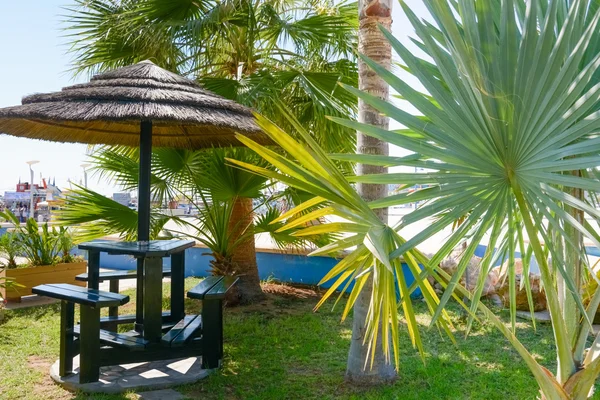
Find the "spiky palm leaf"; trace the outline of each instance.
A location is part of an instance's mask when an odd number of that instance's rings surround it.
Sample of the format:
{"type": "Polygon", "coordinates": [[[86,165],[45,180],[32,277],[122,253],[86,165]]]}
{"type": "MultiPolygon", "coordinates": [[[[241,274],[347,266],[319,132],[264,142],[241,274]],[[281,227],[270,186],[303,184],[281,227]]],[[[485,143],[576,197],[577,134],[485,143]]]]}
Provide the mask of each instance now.
{"type": "MultiPolygon", "coordinates": [[[[372,350],[379,340],[390,362],[392,353],[395,361],[399,363],[398,307],[402,307],[407,321],[412,344],[422,353],[423,349],[410,295],[416,288],[420,288],[431,311],[435,310],[439,301],[429,282],[420,278],[420,264],[426,261],[425,257],[415,249],[407,251],[403,259],[417,279],[413,285],[409,285],[399,258],[389,259],[389,253],[405,242],[395,231],[381,222],[377,216],[361,198],[332,161],[297,121],[293,120],[297,131],[308,144],[306,148],[265,118],[257,116],[258,123],[268,135],[282,147],[297,162],[282,156],[249,140],[238,138],[276,167],[278,171],[273,171],[236,160],[229,160],[234,164],[268,178],[278,180],[301,190],[318,196],[301,204],[280,216],[274,223],[287,220],[287,225],[279,230],[292,229],[293,235],[301,238],[324,233],[343,233],[347,235],[310,254],[337,254],[344,250],[350,250],[349,254],[343,259],[323,278],[322,282],[333,279],[333,284],[320,301],[317,308],[338,289],[345,289],[355,282],[344,311],[343,318],[347,316],[353,305],[359,292],[369,279],[373,277],[373,291],[365,341],[372,350]],[[302,223],[329,216],[342,217],[346,222],[326,223],[303,228],[302,223]],[[307,213],[302,212],[317,205],[322,206],[307,213]],[[400,294],[401,302],[396,301],[396,288],[400,294]],[[382,332],[377,328],[383,321],[382,332]]],[[[451,322],[445,313],[436,323],[451,337],[451,322]]]]}
{"type": "MultiPolygon", "coordinates": [[[[377,165],[421,167],[433,170],[425,174],[397,173],[352,177],[351,182],[410,185],[421,184],[431,186],[411,194],[401,193],[362,206],[351,187],[342,185],[317,146],[306,137],[310,151],[262,121],[274,139],[294,155],[297,162],[288,161],[245,139],[246,143],[284,172],[276,177],[291,185],[316,194],[329,202],[328,211],[348,220],[325,225],[319,230],[351,232],[351,236],[322,250],[359,246],[344,264],[328,273],[326,279],[358,269],[379,275],[374,284],[374,300],[370,308],[371,344],[375,337],[372,327],[382,305],[393,301],[393,287],[398,284],[403,298],[402,283],[381,279],[388,265],[401,257],[423,261],[428,272],[437,275],[435,267],[458,244],[466,238],[471,239],[454,277],[445,276],[448,286],[438,305],[434,300],[433,323],[444,316],[444,306],[456,290],[470,298],[471,319],[479,308],[513,344],[533,373],[546,399],[586,398],[600,370],[600,352],[595,350],[600,338],[586,351],[590,321],[600,302],[600,291],[583,307],[580,278],[587,264],[583,238],[600,247],[597,223],[600,213],[586,201],[587,192],[593,197],[600,187],[594,168],[600,165],[599,112],[600,86],[597,82],[599,62],[598,0],[562,1],[481,0],[477,1],[424,0],[437,26],[419,20],[403,2],[403,9],[416,30],[419,44],[433,62],[418,58],[388,32],[383,31],[411,74],[421,82],[428,94],[419,93],[401,79],[367,59],[367,63],[423,115],[415,115],[352,88],[347,89],[384,114],[406,126],[409,130],[387,131],[351,121],[336,119],[340,124],[415,152],[415,157],[389,157],[362,155],[343,156],[344,160],[377,165]],[[457,284],[477,246],[487,236],[489,249],[483,258],[481,277],[486,274],[495,258],[493,250],[508,254],[511,292],[515,290],[514,258],[518,248],[526,259],[532,252],[538,262],[554,330],[559,368],[555,377],[534,359],[512,333],[479,302],[484,282],[480,279],[473,295],[457,284]],[[426,201],[423,206],[402,218],[393,230],[370,221],[371,209],[417,201],[426,201]],[[419,258],[414,246],[451,225],[460,217],[464,220],[429,261],[419,258]],[[432,216],[435,222],[405,242],[394,232],[432,216]]],[[[386,315],[383,320],[391,330],[396,321],[386,315]]],[[[272,174],[248,165],[244,167],[265,175],[272,174]]],[[[427,273],[414,270],[420,282],[427,273]]],[[[355,280],[360,288],[362,274],[355,280]]],[[[357,277],[351,272],[341,277],[357,277]]]]}

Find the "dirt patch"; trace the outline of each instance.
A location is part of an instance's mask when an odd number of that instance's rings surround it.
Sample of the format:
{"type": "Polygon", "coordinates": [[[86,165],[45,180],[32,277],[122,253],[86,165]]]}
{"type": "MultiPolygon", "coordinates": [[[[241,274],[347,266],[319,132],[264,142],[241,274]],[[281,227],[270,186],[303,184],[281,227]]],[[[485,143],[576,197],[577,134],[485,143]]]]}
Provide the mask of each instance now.
{"type": "Polygon", "coordinates": [[[318,289],[307,287],[296,286],[280,284],[269,283],[265,283],[261,285],[264,292],[275,295],[299,299],[309,299],[311,298],[315,299],[321,297],[318,289]]]}
{"type": "Polygon", "coordinates": [[[271,283],[263,283],[261,286],[266,296],[265,300],[258,303],[242,306],[229,307],[228,312],[246,314],[258,313],[265,318],[280,317],[283,315],[295,315],[310,312],[317,303],[321,295],[319,291],[315,287],[299,286],[294,286],[285,284],[271,283]]]}
{"type": "Polygon", "coordinates": [[[34,384],[33,390],[34,398],[49,400],[68,399],[73,399],[74,395],[56,385],[49,375],[49,370],[54,361],[54,360],[49,359],[33,355],[28,357],[28,367],[36,371],[39,371],[42,375],[42,379],[34,384]]]}

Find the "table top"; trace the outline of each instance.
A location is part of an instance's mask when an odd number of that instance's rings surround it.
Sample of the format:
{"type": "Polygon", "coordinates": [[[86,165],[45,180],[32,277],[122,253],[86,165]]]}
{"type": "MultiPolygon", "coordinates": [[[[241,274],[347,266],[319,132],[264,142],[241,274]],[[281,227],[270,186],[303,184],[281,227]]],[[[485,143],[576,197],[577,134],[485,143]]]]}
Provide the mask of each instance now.
{"type": "Polygon", "coordinates": [[[110,254],[118,254],[131,255],[141,257],[166,257],[194,246],[195,242],[191,240],[153,240],[146,243],[140,242],[114,241],[98,241],[86,242],[79,245],[78,248],[82,250],[89,250],[109,253],[110,254]]]}

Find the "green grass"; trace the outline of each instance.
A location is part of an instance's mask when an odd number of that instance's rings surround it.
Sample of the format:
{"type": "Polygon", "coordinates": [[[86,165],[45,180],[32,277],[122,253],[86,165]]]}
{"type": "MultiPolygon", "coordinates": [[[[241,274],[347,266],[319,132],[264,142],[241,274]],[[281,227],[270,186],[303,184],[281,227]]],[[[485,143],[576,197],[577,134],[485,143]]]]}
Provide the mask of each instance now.
{"type": "MultiPolygon", "coordinates": [[[[351,331],[350,320],[340,324],[340,312],[324,308],[317,313],[311,311],[318,297],[303,289],[306,299],[280,294],[269,294],[267,302],[257,305],[225,310],[225,360],[223,369],[203,381],[176,389],[190,398],[216,399],[456,399],[534,399],[538,394],[536,383],[518,355],[504,338],[487,324],[477,326],[467,340],[457,331],[458,346],[443,338],[435,331],[426,329],[428,319],[421,301],[417,306],[426,350],[425,365],[411,346],[407,334],[403,329],[401,369],[395,385],[377,388],[357,388],[344,384],[345,365],[351,331]]],[[[103,396],[73,395],[53,384],[48,376],[48,367],[58,356],[59,330],[59,305],[47,306],[7,312],[7,319],[0,327],[0,399],[134,399],[136,395],[103,396]]],[[[532,353],[552,371],[555,365],[551,330],[542,324],[535,333],[528,322],[518,322],[518,336],[532,353]]],[[[451,314],[458,329],[464,328],[464,316],[459,309],[451,307],[451,314]]],[[[197,312],[198,302],[186,300],[188,312],[197,312]]],[[[274,285],[267,286],[281,294],[287,288],[274,285]]],[[[185,284],[190,288],[198,280],[188,279],[185,284]]],[[[128,304],[123,312],[133,311],[133,304],[128,304]]]]}

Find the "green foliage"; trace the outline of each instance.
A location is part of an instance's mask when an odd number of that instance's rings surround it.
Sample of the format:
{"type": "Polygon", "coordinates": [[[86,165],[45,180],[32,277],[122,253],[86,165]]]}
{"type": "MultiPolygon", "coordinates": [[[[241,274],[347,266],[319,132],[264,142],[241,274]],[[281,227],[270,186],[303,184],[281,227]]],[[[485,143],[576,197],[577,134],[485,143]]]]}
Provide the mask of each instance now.
{"type": "MultiPolygon", "coordinates": [[[[386,301],[396,304],[394,287],[398,286],[406,319],[414,318],[400,276],[381,279],[401,256],[410,265],[419,260],[426,270],[413,269],[418,285],[428,272],[447,286],[443,296],[430,302],[434,322],[443,321],[449,298],[457,295],[469,297],[469,328],[478,309],[507,337],[529,367],[546,399],[586,398],[600,370],[599,339],[586,350],[591,318],[600,303],[599,291],[584,308],[581,294],[588,267],[583,238],[600,247],[597,223],[600,214],[592,205],[600,184],[595,169],[600,163],[598,131],[600,127],[600,86],[598,82],[600,4],[594,0],[504,1],[486,0],[474,1],[424,0],[436,24],[420,20],[405,3],[401,3],[417,34],[415,41],[428,57],[419,58],[388,32],[382,30],[405,65],[404,69],[421,83],[427,93],[417,91],[403,79],[365,58],[365,62],[420,113],[416,115],[351,87],[346,88],[380,112],[408,128],[391,132],[348,120],[334,119],[341,124],[416,153],[407,157],[344,155],[344,160],[368,164],[428,168],[428,173],[395,173],[349,177],[350,182],[430,186],[411,193],[401,193],[363,205],[352,188],[336,178],[325,179],[336,174],[315,142],[305,135],[310,153],[264,121],[260,122],[273,139],[289,151],[297,162],[288,161],[246,139],[240,139],[284,172],[276,177],[291,185],[318,195],[330,204],[331,211],[349,222],[333,223],[319,229],[352,234],[334,247],[357,245],[357,250],[345,259],[348,266],[334,268],[324,279],[334,278],[339,272],[354,279],[359,287],[362,275],[351,275],[356,268],[374,274],[374,295],[369,312],[371,329],[386,301]],[[514,300],[515,282],[514,253],[533,254],[539,266],[553,327],[558,364],[556,376],[552,376],[515,336],[515,306],[511,306],[512,330],[508,328],[479,301],[486,276],[494,260],[494,250],[508,255],[511,296],[514,300]],[[364,223],[372,217],[370,209],[408,203],[423,200],[423,206],[403,217],[395,228],[364,223]],[[478,245],[486,237],[488,249],[482,260],[480,278],[475,293],[468,293],[458,283],[478,245]],[[451,225],[458,219],[463,221],[429,261],[419,256],[415,246],[451,225]],[[469,238],[469,243],[453,277],[446,276],[437,266],[458,244],[469,238]],[[431,217],[435,221],[406,242],[395,232],[431,217]]],[[[386,315],[381,321],[394,333],[395,319],[386,315]]],[[[265,176],[274,174],[249,165],[242,166],[265,176]]],[[[378,335],[373,333],[367,339],[373,347],[378,335]]]]}
{"type": "Polygon", "coordinates": [[[348,152],[354,150],[355,136],[352,130],[327,120],[326,115],[348,117],[356,112],[356,97],[340,88],[336,83],[357,84],[357,70],[355,57],[357,28],[357,4],[353,2],[332,2],[328,0],[318,0],[307,2],[268,0],[203,0],[197,1],[127,0],[116,2],[109,0],[76,0],[74,6],[68,8],[66,27],[74,59],[74,70],[78,73],[103,71],[149,59],[161,67],[198,80],[206,89],[255,109],[287,128],[292,127],[278,109],[284,104],[293,114],[318,140],[321,145],[333,152],[348,152]]]}
{"type": "Polygon", "coordinates": [[[19,230],[19,236],[22,243],[23,253],[28,260],[31,266],[38,266],[51,265],[55,263],[58,252],[58,236],[55,230],[50,230],[47,223],[43,224],[40,229],[39,225],[32,217],[26,220],[26,225],[19,230]]]}
{"type": "MultiPolygon", "coordinates": [[[[190,399],[223,400],[233,395],[241,399],[279,400],[300,398],[304,400],[377,400],[388,399],[419,400],[428,399],[521,400],[535,399],[539,394],[533,378],[525,365],[503,336],[490,323],[476,324],[473,329],[476,336],[466,341],[462,339],[466,326],[462,310],[454,304],[449,304],[449,315],[455,323],[459,339],[458,347],[438,334],[436,330],[424,331],[423,338],[428,347],[425,366],[409,345],[401,347],[402,377],[393,384],[370,387],[359,387],[343,382],[351,333],[351,321],[339,323],[341,311],[323,308],[317,313],[310,312],[320,295],[309,290],[271,284],[268,301],[258,306],[228,308],[224,313],[224,349],[227,362],[207,379],[177,388],[178,392],[190,399]]],[[[47,380],[47,371],[31,368],[31,359],[55,360],[59,351],[60,335],[60,303],[38,307],[6,311],[6,318],[0,327],[3,339],[0,346],[4,366],[0,370],[3,394],[6,399],[39,400],[37,389],[44,387],[44,396],[49,399],[73,398],[72,393],[47,380]]],[[[521,321],[518,326],[519,338],[540,359],[555,365],[552,331],[549,325],[540,325],[535,332],[529,321],[521,321]]],[[[431,320],[425,303],[415,302],[415,312],[420,325],[425,328],[431,320]]],[[[134,395],[87,394],[79,396],[88,400],[123,400],[134,395]]],[[[125,315],[135,312],[135,289],[123,291],[132,300],[122,308],[125,315]]],[[[186,302],[186,315],[199,313],[200,302],[186,302]]],[[[410,339],[406,325],[402,320],[399,331],[402,341],[410,339]]],[[[187,278],[185,284],[186,291],[199,283],[199,279],[187,278]]],[[[170,285],[164,285],[163,298],[168,302],[170,285]]],[[[510,324],[508,313],[501,312],[503,323],[510,324]]]]}
{"type": "MultiPolygon", "coordinates": [[[[78,225],[76,241],[86,241],[119,232],[125,240],[136,240],[137,234],[137,212],[89,189],[79,187],[67,193],[61,203],[61,207],[55,214],[56,219],[61,225],[68,226],[78,225]]],[[[157,231],[166,223],[166,219],[152,213],[151,218],[151,232],[155,238],[157,231]]]]}
{"type": "MultiPolygon", "coordinates": [[[[252,151],[244,148],[227,148],[200,151],[160,148],[153,150],[151,189],[154,198],[160,203],[165,203],[174,198],[185,200],[200,211],[194,219],[165,216],[155,210],[151,214],[151,238],[185,236],[196,240],[208,247],[216,257],[227,262],[239,244],[246,239],[252,230],[237,239],[232,238],[230,227],[231,214],[234,202],[239,198],[263,198],[262,192],[268,185],[267,179],[226,163],[227,157],[270,169],[269,164],[252,151]],[[171,220],[184,229],[175,228],[165,231],[165,225],[171,220]]],[[[66,195],[56,215],[57,222],[65,226],[78,225],[76,236],[77,241],[84,241],[118,233],[126,240],[136,240],[137,228],[137,212],[89,189],[78,187],[66,195]]],[[[138,150],[121,147],[102,147],[95,148],[91,157],[94,162],[92,170],[128,191],[137,187],[138,177],[138,150]]],[[[273,229],[259,228],[258,232],[269,232],[277,235],[276,242],[283,247],[293,246],[317,241],[327,242],[329,235],[317,235],[301,240],[288,234],[275,233],[273,229]]]]}
{"type": "MultiPolygon", "coordinates": [[[[264,117],[257,116],[257,121],[265,133],[285,150],[291,157],[284,157],[240,135],[237,138],[276,167],[278,171],[273,171],[236,160],[228,160],[233,164],[268,178],[281,181],[300,190],[318,196],[301,204],[275,219],[273,224],[286,219],[286,225],[278,230],[301,228],[291,234],[300,238],[321,234],[342,234],[346,235],[310,254],[314,255],[331,254],[337,255],[340,251],[347,250],[348,254],[322,279],[321,283],[332,280],[331,286],[316,307],[320,306],[339,289],[338,302],[351,283],[355,282],[341,317],[346,318],[364,285],[372,278],[372,295],[366,329],[365,340],[373,350],[379,340],[390,363],[392,351],[397,366],[399,362],[398,308],[402,307],[407,324],[411,343],[423,355],[424,350],[410,295],[418,286],[421,290],[429,310],[433,313],[439,301],[436,294],[428,281],[420,277],[421,271],[418,263],[426,263],[425,257],[415,249],[411,249],[404,254],[404,259],[413,275],[418,278],[410,288],[399,258],[389,259],[390,252],[406,243],[396,231],[382,223],[376,214],[358,194],[333,162],[296,120],[294,126],[307,144],[299,143],[264,117]],[[310,226],[301,226],[306,222],[329,216],[342,217],[345,222],[326,223],[310,226]],[[309,208],[321,206],[305,214],[309,208]],[[400,295],[400,302],[396,298],[396,289],[400,295]]],[[[452,323],[444,312],[435,323],[452,339],[452,323]]],[[[370,359],[365,362],[373,362],[374,352],[369,350],[370,359]]]]}
{"type": "Polygon", "coordinates": [[[17,268],[18,264],[16,258],[21,255],[22,249],[22,244],[17,234],[13,232],[5,232],[0,238],[0,256],[4,257],[7,260],[3,263],[0,263],[0,266],[10,269],[17,268]]]}
{"type": "Polygon", "coordinates": [[[62,263],[71,263],[76,261],[76,259],[71,253],[75,243],[74,237],[68,229],[64,227],[59,227],[57,234],[57,247],[59,262],[62,263]]]}
{"type": "Polygon", "coordinates": [[[67,228],[61,227],[57,230],[54,226],[50,229],[46,222],[40,227],[34,218],[28,218],[24,227],[17,218],[10,210],[0,214],[0,216],[15,224],[13,230],[6,233],[0,237],[0,254],[4,255],[7,259],[6,268],[18,268],[16,257],[21,256],[26,257],[30,266],[37,266],[52,265],[60,262],[65,263],[75,262],[76,258],[70,253],[75,243],[75,239],[71,233],[67,228]]]}

